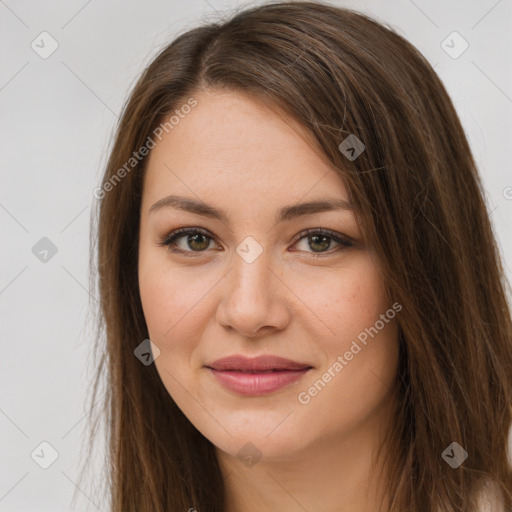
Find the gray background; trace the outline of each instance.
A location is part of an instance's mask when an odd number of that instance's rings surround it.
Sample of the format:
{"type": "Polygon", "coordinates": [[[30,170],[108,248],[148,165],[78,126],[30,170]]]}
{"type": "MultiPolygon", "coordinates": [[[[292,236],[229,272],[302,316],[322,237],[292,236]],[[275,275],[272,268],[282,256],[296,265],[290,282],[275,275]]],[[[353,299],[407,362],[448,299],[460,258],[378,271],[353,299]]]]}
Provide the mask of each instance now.
{"type": "MultiPolygon", "coordinates": [[[[70,502],[78,481],[81,442],[86,424],[84,403],[93,368],[89,363],[93,336],[89,302],[95,305],[94,290],[88,291],[89,224],[93,189],[98,185],[117,118],[127,94],[139,73],[164,44],[186,29],[243,5],[233,0],[141,1],[0,1],[0,48],[2,62],[0,78],[2,181],[0,196],[0,222],[2,239],[0,289],[2,352],[0,371],[1,394],[0,407],[0,511],[71,511],[70,502]],[[39,45],[38,51],[49,51],[51,40],[40,34],[46,30],[58,44],[56,52],[43,59],[30,45],[39,45]],[[45,440],[59,453],[56,461],[46,470],[37,465],[51,460],[50,449],[38,446],[45,440]],[[58,251],[43,253],[47,245],[46,236],[58,251]]],[[[395,27],[422,52],[435,67],[453,99],[473,149],[487,192],[487,199],[509,279],[511,258],[512,176],[510,169],[510,146],[512,139],[512,0],[392,1],[331,1],[365,12],[395,27]],[[470,44],[458,58],[448,55],[441,43],[455,30],[470,44]]],[[[98,461],[103,449],[99,444],[89,484],[81,483],[75,510],[108,510],[107,502],[88,487],[92,480],[101,480],[98,461]]],[[[454,52],[461,48],[461,41],[447,39],[454,52]]]]}

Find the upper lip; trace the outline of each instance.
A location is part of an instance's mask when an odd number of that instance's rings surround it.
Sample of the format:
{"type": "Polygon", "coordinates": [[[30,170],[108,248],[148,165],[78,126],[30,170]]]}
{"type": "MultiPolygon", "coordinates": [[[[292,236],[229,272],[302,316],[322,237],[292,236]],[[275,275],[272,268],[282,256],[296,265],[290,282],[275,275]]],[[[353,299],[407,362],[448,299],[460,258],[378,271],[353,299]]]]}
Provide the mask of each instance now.
{"type": "Polygon", "coordinates": [[[298,362],[281,357],[270,355],[264,355],[252,358],[239,355],[233,355],[218,360],[204,366],[215,370],[228,371],[266,371],[289,370],[300,370],[312,368],[309,364],[298,362]]]}

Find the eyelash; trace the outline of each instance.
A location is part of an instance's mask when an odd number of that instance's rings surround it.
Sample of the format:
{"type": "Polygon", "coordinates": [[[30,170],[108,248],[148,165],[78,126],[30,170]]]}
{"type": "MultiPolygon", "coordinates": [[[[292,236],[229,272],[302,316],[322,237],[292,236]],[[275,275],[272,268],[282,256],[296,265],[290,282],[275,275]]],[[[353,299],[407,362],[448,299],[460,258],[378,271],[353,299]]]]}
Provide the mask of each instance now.
{"type": "MultiPolygon", "coordinates": [[[[161,239],[156,245],[165,246],[173,253],[183,254],[188,257],[196,257],[204,255],[209,249],[201,251],[184,250],[180,249],[175,245],[175,241],[187,235],[200,234],[214,241],[214,238],[205,229],[195,228],[180,228],[170,232],[161,239]]],[[[300,232],[293,243],[294,245],[304,238],[310,237],[314,235],[318,235],[325,236],[340,244],[334,251],[331,250],[318,253],[309,253],[311,257],[316,258],[332,255],[333,252],[337,252],[354,245],[349,239],[344,238],[332,231],[321,228],[311,228],[300,232]]]]}

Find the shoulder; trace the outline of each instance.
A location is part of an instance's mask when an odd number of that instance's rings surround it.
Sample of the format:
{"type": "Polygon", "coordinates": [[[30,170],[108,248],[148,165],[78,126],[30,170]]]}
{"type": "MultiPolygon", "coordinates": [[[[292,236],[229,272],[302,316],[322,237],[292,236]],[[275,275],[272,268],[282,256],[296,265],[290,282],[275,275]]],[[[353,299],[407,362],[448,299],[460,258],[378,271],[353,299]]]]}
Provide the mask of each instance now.
{"type": "Polygon", "coordinates": [[[504,507],[502,494],[495,484],[492,482],[487,481],[483,486],[477,497],[476,503],[478,512],[507,512],[504,507]]]}

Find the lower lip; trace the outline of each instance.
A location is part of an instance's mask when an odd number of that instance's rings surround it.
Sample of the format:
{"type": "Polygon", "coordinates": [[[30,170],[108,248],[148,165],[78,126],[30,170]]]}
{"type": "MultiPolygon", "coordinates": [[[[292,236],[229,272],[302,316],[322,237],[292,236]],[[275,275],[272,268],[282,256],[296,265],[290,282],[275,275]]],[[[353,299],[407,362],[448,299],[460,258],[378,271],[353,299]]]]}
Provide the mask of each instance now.
{"type": "Polygon", "coordinates": [[[257,396],[273,392],[297,381],[305,375],[310,368],[301,370],[286,370],[274,372],[260,373],[250,373],[234,371],[224,371],[209,369],[219,382],[228,389],[242,395],[251,396],[257,396]]]}

